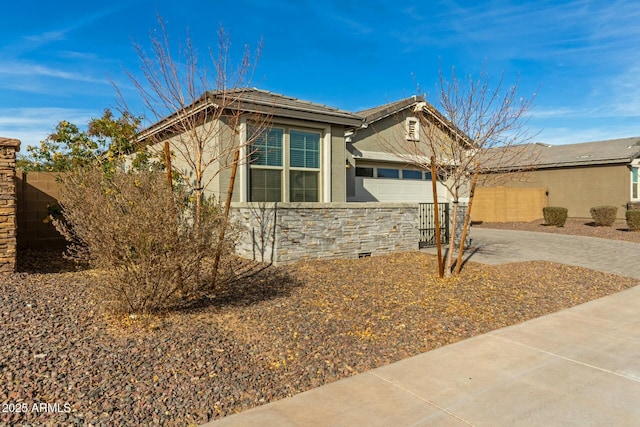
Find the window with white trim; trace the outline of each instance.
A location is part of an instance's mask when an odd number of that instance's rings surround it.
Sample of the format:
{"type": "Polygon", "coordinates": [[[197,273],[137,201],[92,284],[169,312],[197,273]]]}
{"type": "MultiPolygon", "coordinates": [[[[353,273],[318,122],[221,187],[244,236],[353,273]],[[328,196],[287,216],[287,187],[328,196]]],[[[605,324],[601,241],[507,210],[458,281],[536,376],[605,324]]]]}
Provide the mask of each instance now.
{"type": "Polygon", "coordinates": [[[255,130],[249,126],[248,133],[248,138],[252,139],[250,164],[249,169],[249,201],[260,202],[278,202],[282,201],[299,202],[317,202],[320,198],[320,175],[321,153],[320,149],[321,133],[284,127],[274,127],[261,131],[260,135],[255,135],[255,130]]]}
{"type": "Polygon", "coordinates": [[[255,130],[251,127],[249,131],[253,140],[249,178],[250,187],[249,196],[251,201],[268,202],[275,202],[282,201],[283,146],[284,134],[283,129],[273,128],[263,130],[259,135],[255,135],[255,130]]]}
{"type": "Polygon", "coordinates": [[[296,130],[290,130],[289,134],[290,144],[289,142],[290,154],[289,201],[294,202],[318,202],[319,198],[320,154],[320,134],[315,132],[311,132],[296,130]]]}
{"type": "Polygon", "coordinates": [[[631,198],[634,199],[640,199],[640,167],[632,167],[631,170],[632,170],[631,191],[631,198]]]}
{"type": "Polygon", "coordinates": [[[406,132],[406,139],[410,141],[419,141],[419,128],[420,128],[418,119],[412,117],[408,117],[405,122],[406,132]]]}

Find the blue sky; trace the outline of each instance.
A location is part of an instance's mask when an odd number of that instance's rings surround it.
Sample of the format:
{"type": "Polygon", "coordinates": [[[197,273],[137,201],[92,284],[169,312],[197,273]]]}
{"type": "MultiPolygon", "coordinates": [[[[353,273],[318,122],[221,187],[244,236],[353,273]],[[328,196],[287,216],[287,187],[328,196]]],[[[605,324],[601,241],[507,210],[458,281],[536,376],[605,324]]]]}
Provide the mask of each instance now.
{"type": "Polygon", "coordinates": [[[63,119],[82,125],[116,103],[116,93],[109,81],[117,82],[129,104],[136,109],[140,102],[122,67],[135,72],[139,68],[132,41],[148,47],[149,32],[157,27],[157,13],[165,19],[172,42],[183,40],[188,28],[194,44],[203,52],[217,44],[217,30],[220,24],[229,32],[233,56],[239,56],[246,44],[255,48],[260,40],[264,43],[252,86],[353,111],[360,110],[415,94],[419,91],[436,105],[438,72],[455,66],[457,74],[478,74],[484,66],[494,82],[504,73],[507,84],[519,80],[519,94],[527,99],[537,92],[528,127],[539,141],[556,144],[601,140],[640,135],[640,4],[637,0],[607,1],[454,1],[246,0],[172,1],[168,0],[80,1],[7,2],[0,17],[0,136],[18,138],[26,145],[36,145],[63,119]]]}

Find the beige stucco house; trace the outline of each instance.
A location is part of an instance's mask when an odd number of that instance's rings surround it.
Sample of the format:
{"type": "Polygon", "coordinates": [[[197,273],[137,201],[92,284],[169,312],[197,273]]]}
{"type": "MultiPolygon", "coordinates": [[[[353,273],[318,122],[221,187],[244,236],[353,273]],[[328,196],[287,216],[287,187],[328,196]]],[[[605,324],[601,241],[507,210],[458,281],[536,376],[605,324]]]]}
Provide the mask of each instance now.
{"type": "Polygon", "coordinates": [[[142,132],[139,139],[152,143],[152,149],[163,150],[162,142],[168,139],[173,154],[172,166],[188,178],[193,176],[192,151],[190,145],[193,138],[188,131],[194,128],[206,147],[207,175],[203,180],[206,192],[222,200],[226,199],[234,147],[240,147],[240,161],[233,193],[233,202],[315,202],[326,203],[346,201],[344,176],[345,164],[345,134],[347,130],[362,125],[362,118],[350,112],[257,89],[249,88],[225,92],[224,99],[216,92],[206,93],[195,103],[180,112],[157,123],[142,132]],[[179,125],[191,119],[188,112],[193,109],[197,122],[179,125]],[[168,125],[172,120],[176,122],[175,126],[168,125]],[[225,111],[217,111],[222,104],[225,111]]]}
{"type": "Polygon", "coordinates": [[[560,206],[568,208],[569,217],[582,218],[590,218],[590,209],[595,206],[604,205],[618,206],[618,218],[624,218],[628,202],[640,202],[640,137],[562,145],[530,144],[525,148],[529,153],[522,158],[536,158],[535,165],[507,165],[515,169],[522,166],[532,169],[526,172],[524,179],[504,182],[504,186],[511,187],[545,188],[547,196],[546,206],[560,206]]]}
{"type": "Polygon", "coordinates": [[[188,179],[193,178],[193,167],[181,142],[191,137],[181,123],[187,120],[196,120],[195,134],[202,136],[215,161],[209,168],[210,172],[203,181],[206,192],[222,200],[226,200],[230,178],[231,150],[225,150],[225,145],[240,147],[240,158],[232,195],[233,214],[244,229],[237,249],[241,255],[276,262],[286,262],[307,258],[340,258],[414,249],[418,248],[418,202],[432,200],[429,173],[409,165],[389,147],[408,139],[416,142],[425,131],[413,112],[416,105],[426,103],[421,97],[413,97],[355,113],[254,88],[245,88],[224,93],[208,92],[193,104],[141,132],[139,139],[160,152],[167,141],[173,154],[172,165],[188,179]]]}
{"type": "MultiPolygon", "coordinates": [[[[233,202],[312,202],[329,203],[352,202],[432,202],[430,174],[413,165],[402,155],[405,141],[418,142],[427,135],[414,112],[417,105],[426,103],[422,97],[414,96],[355,113],[258,89],[251,88],[233,91],[233,101],[225,100],[224,105],[231,111],[227,114],[211,114],[198,125],[199,133],[208,135],[213,140],[218,139],[210,156],[221,163],[207,167],[214,176],[208,176],[204,179],[207,192],[223,200],[227,195],[232,151],[221,146],[241,146],[240,163],[233,193],[233,202]],[[252,130],[259,126],[261,134],[254,142],[252,130]]],[[[172,148],[174,169],[183,171],[185,177],[193,176],[193,165],[185,158],[182,140],[192,138],[184,128],[167,126],[171,116],[141,132],[141,139],[151,142],[155,150],[161,150],[163,141],[168,139],[172,148]]],[[[206,94],[192,109],[199,111],[219,105],[214,94],[206,94]]],[[[447,198],[443,187],[439,194],[447,198]]]]}

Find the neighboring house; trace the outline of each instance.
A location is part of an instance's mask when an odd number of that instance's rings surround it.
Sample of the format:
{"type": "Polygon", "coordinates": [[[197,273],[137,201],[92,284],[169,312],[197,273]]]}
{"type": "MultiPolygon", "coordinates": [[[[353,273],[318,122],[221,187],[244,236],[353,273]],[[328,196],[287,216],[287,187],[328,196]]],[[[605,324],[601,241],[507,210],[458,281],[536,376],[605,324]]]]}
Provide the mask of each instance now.
{"type": "MultiPolygon", "coordinates": [[[[212,128],[212,149],[220,149],[219,137],[229,138],[242,147],[232,198],[234,215],[243,229],[243,236],[237,246],[240,255],[276,262],[286,262],[307,258],[340,258],[414,249],[418,249],[418,201],[432,201],[430,174],[409,165],[394,150],[398,138],[418,140],[424,130],[412,112],[418,103],[425,103],[423,98],[413,97],[362,112],[354,113],[327,106],[257,89],[238,89],[224,94],[233,98],[233,102],[221,103],[217,92],[207,93],[186,112],[179,112],[144,130],[140,136],[140,141],[154,141],[153,149],[161,150],[164,141],[169,141],[175,156],[172,166],[188,172],[190,165],[183,159],[176,143],[184,134],[176,124],[193,112],[203,118],[197,131],[202,135],[212,128]],[[225,104],[230,114],[207,114],[225,104]],[[254,124],[265,120],[269,124],[258,133],[254,132],[254,124]]],[[[226,199],[230,176],[228,153],[209,169],[221,173],[207,177],[206,191],[221,200],[226,199]]]]}
{"type": "Polygon", "coordinates": [[[525,175],[525,180],[506,182],[504,186],[513,187],[545,188],[547,192],[547,205],[566,207],[570,217],[581,218],[590,218],[590,209],[595,206],[604,205],[618,206],[618,218],[624,218],[628,202],[640,202],[640,137],[630,138],[564,145],[528,144],[526,148],[528,152],[527,157],[537,159],[535,165],[506,165],[511,168],[516,169],[523,166],[532,168],[525,175]]]}

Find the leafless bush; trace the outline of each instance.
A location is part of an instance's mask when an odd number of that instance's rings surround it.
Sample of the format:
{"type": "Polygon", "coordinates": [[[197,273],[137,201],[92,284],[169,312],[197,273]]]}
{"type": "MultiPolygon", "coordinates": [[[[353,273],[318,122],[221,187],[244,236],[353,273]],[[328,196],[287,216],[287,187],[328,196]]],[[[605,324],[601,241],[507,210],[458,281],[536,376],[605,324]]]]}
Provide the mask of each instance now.
{"type": "MultiPolygon", "coordinates": [[[[152,171],[126,172],[120,169],[106,175],[100,168],[87,168],[69,174],[62,179],[60,199],[64,218],[53,221],[56,227],[70,243],[67,255],[74,260],[84,262],[99,270],[96,296],[112,311],[135,313],[151,312],[175,305],[182,298],[196,297],[208,290],[209,282],[203,266],[217,244],[218,230],[222,223],[222,210],[212,201],[204,203],[198,231],[193,214],[193,198],[182,188],[170,188],[162,174],[152,171]]],[[[227,255],[232,245],[230,237],[225,245],[227,255]]]]}

